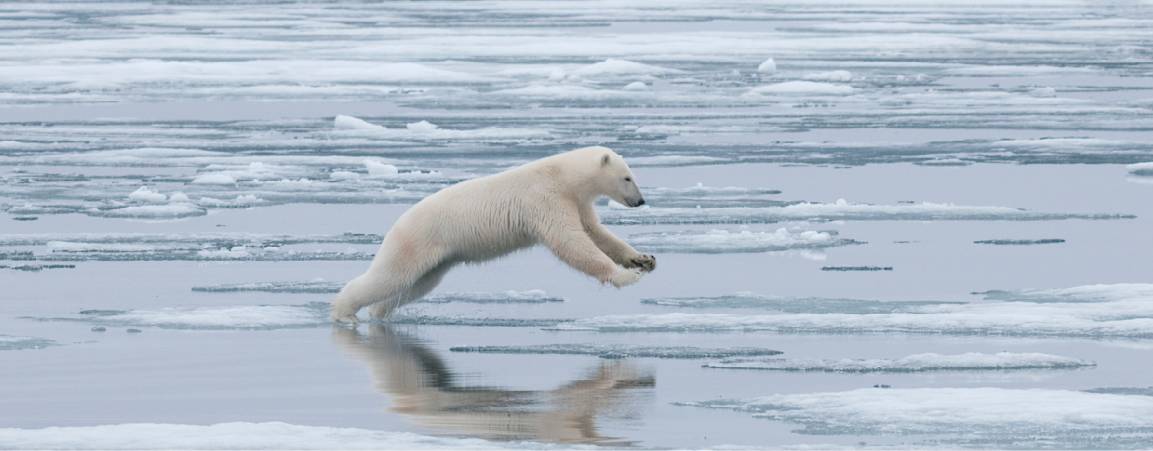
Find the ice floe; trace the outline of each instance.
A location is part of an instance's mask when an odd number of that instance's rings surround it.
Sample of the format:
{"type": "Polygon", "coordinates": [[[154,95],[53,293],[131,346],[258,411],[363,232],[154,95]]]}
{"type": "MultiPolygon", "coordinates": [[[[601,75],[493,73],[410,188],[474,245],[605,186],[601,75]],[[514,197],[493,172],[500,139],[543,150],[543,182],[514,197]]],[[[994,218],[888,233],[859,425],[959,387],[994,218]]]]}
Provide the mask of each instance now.
{"type": "Polygon", "coordinates": [[[873,358],[866,359],[856,358],[826,359],[800,358],[748,359],[727,359],[702,365],[708,368],[744,369],[756,370],[836,372],[848,373],[958,371],[1065,369],[1091,367],[1094,363],[1079,359],[1049,354],[1000,352],[1001,353],[967,353],[950,355],[933,353],[917,354],[895,359],[873,358]]]}
{"type": "Polygon", "coordinates": [[[757,67],[757,72],[762,73],[774,73],[777,69],[777,65],[773,58],[769,58],[761,62],[757,67]]]}
{"type": "Polygon", "coordinates": [[[934,221],[955,220],[1013,221],[1067,220],[1072,219],[1100,220],[1131,219],[1136,216],[1117,213],[1073,213],[1039,212],[1016,208],[992,206],[970,206],[936,203],[917,203],[885,205],[850,203],[842,199],[832,203],[801,203],[777,207],[749,208],[657,208],[617,210],[603,210],[601,216],[605,222],[622,225],[643,224],[713,224],[770,223],[788,221],[884,220],[934,221]]]}
{"type": "Polygon", "coordinates": [[[1130,173],[1134,175],[1143,176],[1153,176],[1153,162],[1146,162],[1144,163],[1137,163],[1128,165],[1127,168],[1130,173]]]}
{"type": "Polygon", "coordinates": [[[198,261],[251,260],[275,261],[334,260],[369,260],[375,253],[375,249],[368,246],[353,248],[348,246],[357,245],[376,245],[382,239],[381,235],[348,233],[342,234],[287,235],[236,233],[146,234],[118,233],[106,234],[13,234],[0,237],[0,254],[10,260],[29,261],[198,261]],[[347,245],[337,249],[333,245],[347,245]]]}
{"type": "Polygon", "coordinates": [[[990,290],[973,294],[982,295],[985,299],[1010,302],[1061,303],[1096,303],[1146,299],[1153,302],[1153,284],[1131,283],[1105,284],[1088,285],[1056,289],[990,290]]]}
{"type": "Polygon", "coordinates": [[[70,316],[30,318],[43,321],[73,321],[105,326],[130,327],[153,327],[173,329],[218,330],[265,330],[307,327],[315,327],[331,324],[326,303],[310,303],[302,305],[270,305],[207,307],[173,307],[156,309],[122,310],[85,310],[70,316]]]}
{"type": "Polygon", "coordinates": [[[786,313],[844,313],[861,314],[915,312],[926,306],[961,304],[965,303],[960,301],[885,301],[860,299],[803,297],[790,297],[764,296],[746,292],[729,295],[704,297],[670,297],[641,299],[643,304],[668,307],[707,309],[721,308],[734,309],[756,309],[776,311],[786,313]]]}
{"type": "Polygon", "coordinates": [[[56,345],[56,341],[41,338],[18,336],[0,335],[0,351],[9,350],[39,349],[56,345]]]}
{"type": "Polygon", "coordinates": [[[1111,285],[1072,288],[1065,290],[1024,292],[1005,295],[994,292],[986,296],[1004,296],[1005,302],[944,303],[914,306],[897,311],[865,314],[836,312],[819,313],[741,314],[706,313],[678,313],[613,315],[585,318],[555,326],[555,330],[578,330],[608,332],[746,332],[757,331],[781,333],[854,334],[889,333],[916,334],[1110,338],[1153,339],[1153,297],[1149,296],[1148,285],[1111,285]]]}
{"type": "Polygon", "coordinates": [[[678,359],[720,358],[742,356],[768,356],[781,354],[781,351],[763,348],[743,347],[719,348],[704,348],[688,346],[663,346],[620,344],[549,344],[545,345],[499,346],[460,346],[449,348],[453,352],[476,353],[521,354],[590,355],[611,359],[616,358],[643,357],[678,359]]]}
{"type": "Polygon", "coordinates": [[[746,229],[736,230],[715,229],[703,231],[657,232],[635,234],[629,235],[629,241],[638,248],[652,252],[687,253],[737,253],[766,252],[805,249],[819,249],[863,243],[850,239],[838,238],[836,231],[790,230],[783,227],[773,231],[758,231],[746,229]]]}
{"type": "Polygon", "coordinates": [[[387,450],[463,449],[492,450],[541,449],[597,449],[591,445],[553,444],[538,442],[508,441],[499,442],[470,438],[437,437],[407,432],[393,432],[362,429],[298,425],[280,422],[232,422],[203,425],[150,423],[132,423],[91,426],[50,427],[36,429],[0,428],[0,449],[136,450],[141,449],[200,449],[204,450],[245,449],[294,449],[317,450],[344,449],[387,450]]]}
{"type": "Polygon", "coordinates": [[[359,118],[345,115],[337,115],[332,123],[336,132],[356,133],[379,138],[423,141],[428,140],[490,140],[497,139],[546,137],[550,134],[547,130],[536,128],[503,128],[489,127],[474,129],[457,129],[443,128],[425,120],[407,123],[403,128],[391,128],[370,123],[359,118]]]}
{"type": "Polygon", "coordinates": [[[854,88],[846,85],[808,81],[789,81],[752,88],[745,95],[790,95],[794,96],[809,95],[845,95],[854,93],[854,88]]]}
{"type": "Polygon", "coordinates": [[[986,447],[1035,448],[1041,442],[1052,448],[1139,448],[1153,438],[1153,398],[1050,389],[967,388],[925,388],[903,389],[872,388],[838,392],[769,395],[752,399],[687,402],[680,405],[734,410],[749,413],[757,417],[801,425],[799,432],[806,434],[879,434],[884,435],[945,434],[945,438],[933,438],[934,442],[986,447]]]}

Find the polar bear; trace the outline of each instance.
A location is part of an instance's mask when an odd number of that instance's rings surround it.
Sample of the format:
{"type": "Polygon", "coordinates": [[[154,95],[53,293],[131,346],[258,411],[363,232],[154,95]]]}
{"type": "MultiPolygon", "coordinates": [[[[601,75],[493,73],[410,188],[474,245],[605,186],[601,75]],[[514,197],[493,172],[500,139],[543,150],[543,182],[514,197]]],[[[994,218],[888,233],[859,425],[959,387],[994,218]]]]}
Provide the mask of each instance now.
{"type": "Polygon", "coordinates": [[[423,297],[438,284],[446,272],[458,263],[487,261],[540,243],[548,247],[558,258],[579,271],[619,288],[638,282],[642,273],[655,270],[655,257],[638,252],[600,224],[592,204],[602,195],[631,208],[643,205],[645,201],[625,160],[610,148],[596,146],[577,149],[542,159],[496,174],[469,180],[446,188],[422,200],[400,216],[386,236],[368,270],[346,284],[332,302],[331,317],[337,322],[356,323],[359,309],[370,305],[371,318],[384,320],[399,306],[423,297]]]}

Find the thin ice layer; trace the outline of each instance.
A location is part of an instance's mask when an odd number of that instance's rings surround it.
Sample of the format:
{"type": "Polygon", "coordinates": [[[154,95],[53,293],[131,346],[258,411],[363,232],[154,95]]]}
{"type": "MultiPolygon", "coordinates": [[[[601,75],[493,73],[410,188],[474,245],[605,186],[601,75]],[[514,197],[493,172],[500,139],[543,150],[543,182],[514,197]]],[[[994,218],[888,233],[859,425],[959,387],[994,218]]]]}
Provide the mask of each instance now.
{"type": "Polygon", "coordinates": [[[934,353],[917,354],[895,359],[873,358],[868,359],[854,358],[828,359],[794,358],[752,359],[728,359],[703,365],[707,368],[741,369],[779,371],[858,373],[887,372],[899,373],[914,372],[949,371],[1029,370],[1052,369],[1065,369],[1091,367],[1094,363],[1075,358],[1039,353],[1021,353],[1001,352],[992,354],[986,353],[968,353],[949,355],[934,353]]]}

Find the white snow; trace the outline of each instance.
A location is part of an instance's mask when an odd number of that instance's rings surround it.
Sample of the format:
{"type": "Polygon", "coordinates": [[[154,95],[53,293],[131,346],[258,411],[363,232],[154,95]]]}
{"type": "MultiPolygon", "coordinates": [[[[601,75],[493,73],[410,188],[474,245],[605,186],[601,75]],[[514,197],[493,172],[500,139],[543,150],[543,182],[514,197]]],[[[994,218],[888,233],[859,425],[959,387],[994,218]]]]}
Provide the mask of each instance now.
{"type": "Polygon", "coordinates": [[[478,439],[437,437],[405,432],[392,432],[361,429],[298,425],[279,422],[233,422],[207,425],[145,423],[114,424],[95,426],[52,427],[37,429],[0,428],[0,449],[138,450],[143,449],[195,449],[199,450],[280,449],[327,450],[336,449],[401,450],[468,449],[485,450],[526,449],[593,449],[597,447],[568,444],[558,445],[534,442],[495,442],[478,439]]]}
{"type": "Polygon", "coordinates": [[[746,92],[746,95],[844,95],[854,93],[854,88],[846,85],[807,81],[787,81],[753,88],[746,92]]]}
{"type": "Polygon", "coordinates": [[[238,182],[234,177],[225,173],[206,173],[197,175],[190,183],[197,184],[222,185],[234,185],[238,182]]]}
{"type": "Polygon", "coordinates": [[[750,412],[759,417],[800,424],[827,433],[872,433],[895,434],[952,433],[970,435],[1005,434],[1048,435],[1120,432],[1130,428],[1142,428],[1148,436],[1153,425],[1153,397],[1090,393],[1070,390],[985,388],[928,388],[894,389],[873,388],[839,392],[770,395],[753,399],[694,402],[685,405],[729,409],[750,412]]]}
{"type": "Polygon", "coordinates": [[[628,84],[623,87],[623,89],[633,91],[641,91],[645,90],[650,87],[643,82],[639,81],[635,81],[628,84]]]}
{"type": "Polygon", "coordinates": [[[790,371],[853,372],[903,372],[981,370],[1049,369],[1076,368],[1094,366],[1091,362],[1069,357],[1039,353],[1023,353],[1002,352],[993,354],[985,353],[967,353],[951,355],[932,353],[917,354],[895,359],[872,358],[868,359],[851,358],[833,359],[791,358],[757,359],[731,359],[704,364],[705,367],[716,368],[790,371]]]}
{"type": "Polygon", "coordinates": [[[363,163],[370,177],[389,177],[396,176],[399,172],[398,168],[393,165],[384,163],[377,160],[364,160],[363,163]]]}
{"type": "Polygon", "coordinates": [[[673,69],[641,63],[620,59],[607,59],[607,60],[581,67],[572,71],[572,74],[580,76],[621,75],[655,75],[679,72],[673,69]]]}
{"type": "Polygon", "coordinates": [[[810,73],[803,76],[805,80],[815,81],[836,82],[843,82],[841,83],[852,81],[853,77],[852,72],[845,70],[836,70],[832,71],[810,73]]]}
{"type": "Polygon", "coordinates": [[[141,187],[129,194],[128,198],[134,201],[146,203],[166,203],[168,200],[168,196],[152,190],[146,186],[141,186],[141,187]]]}
{"type": "Polygon", "coordinates": [[[406,129],[416,132],[431,132],[440,128],[436,125],[424,120],[412,123],[406,124],[406,129]]]}
{"type": "Polygon", "coordinates": [[[756,70],[761,73],[772,73],[777,70],[777,66],[773,58],[769,58],[759,64],[756,70]]]}

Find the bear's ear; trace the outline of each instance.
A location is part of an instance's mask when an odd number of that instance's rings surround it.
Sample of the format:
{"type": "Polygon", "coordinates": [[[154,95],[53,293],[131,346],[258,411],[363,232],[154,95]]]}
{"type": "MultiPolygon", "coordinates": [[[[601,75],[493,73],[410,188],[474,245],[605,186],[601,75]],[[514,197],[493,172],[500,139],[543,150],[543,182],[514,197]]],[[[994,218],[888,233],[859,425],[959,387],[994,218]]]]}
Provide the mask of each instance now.
{"type": "Polygon", "coordinates": [[[601,167],[607,166],[610,162],[610,155],[605,153],[601,159],[601,167]]]}

